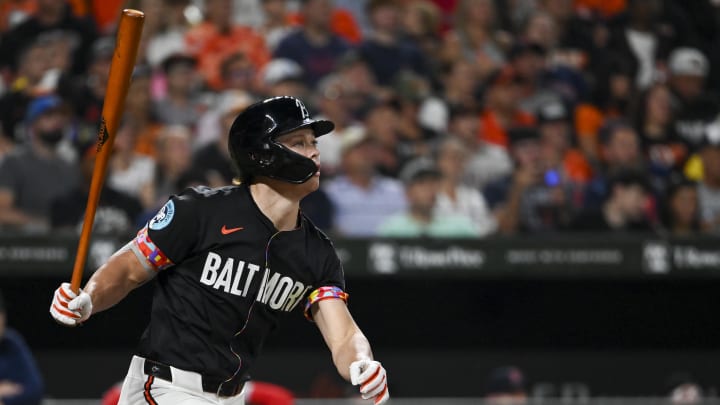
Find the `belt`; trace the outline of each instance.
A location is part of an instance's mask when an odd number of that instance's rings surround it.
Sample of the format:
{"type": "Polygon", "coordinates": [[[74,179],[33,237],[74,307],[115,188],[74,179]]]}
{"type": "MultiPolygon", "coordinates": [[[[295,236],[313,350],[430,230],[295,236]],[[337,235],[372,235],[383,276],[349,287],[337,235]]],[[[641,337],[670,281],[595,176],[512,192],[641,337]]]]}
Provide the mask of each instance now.
{"type": "MultiPolygon", "coordinates": [[[[203,391],[215,394],[222,397],[230,397],[239,394],[242,390],[245,383],[244,381],[238,382],[221,380],[206,376],[202,376],[202,387],[203,391]]],[[[162,363],[147,359],[144,359],[144,373],[147,375],[151,375],[169,382],[172,382],[172,374],[171,367],[162,363]]]]}

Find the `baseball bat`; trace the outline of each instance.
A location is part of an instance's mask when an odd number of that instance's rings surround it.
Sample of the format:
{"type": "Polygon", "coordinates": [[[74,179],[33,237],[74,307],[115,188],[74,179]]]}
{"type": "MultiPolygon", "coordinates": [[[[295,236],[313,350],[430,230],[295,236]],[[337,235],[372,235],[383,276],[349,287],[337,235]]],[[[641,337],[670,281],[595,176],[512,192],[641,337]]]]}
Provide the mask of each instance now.
{"type": "Polygon", "coordinates": [[[144,12],[132,9],[124,9],[121,14],[116,37],[116,43],[110,67],[97,141],[97,154],[87,201],[85,214],[75,259],[71,282],[71,290],[78,294],[89,248],[90,237],[111,151],[115,136],[122,113],[136,58],[144,21],[144,12]]]}

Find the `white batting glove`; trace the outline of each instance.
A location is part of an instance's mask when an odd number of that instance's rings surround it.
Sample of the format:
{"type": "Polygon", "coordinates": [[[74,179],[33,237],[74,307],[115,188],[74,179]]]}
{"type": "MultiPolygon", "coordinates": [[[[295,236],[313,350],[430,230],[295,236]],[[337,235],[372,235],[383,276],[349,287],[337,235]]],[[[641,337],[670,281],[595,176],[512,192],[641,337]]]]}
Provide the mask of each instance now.
{"type": "Polygon", "coordinates": [[[92,303],[90,295],[81,290],[79,295],[75,294],[70,287],[70,283],[65,282],[55,291],[52,303],[50,307],[50,313],[56,321],[67,326],[77,326],[89,318],[92,312],[92,303]]]}
{"type": "Polygon", "coordinates": [[[387,380],[386,371],[378,361],[366,360],[354,361],[350,366],[350,375],[352,385],[360,385],[360,392],[363,399],[373,399],[376,405],[385,403],[389,398],[389,393],[387,385],[387,380]]]}

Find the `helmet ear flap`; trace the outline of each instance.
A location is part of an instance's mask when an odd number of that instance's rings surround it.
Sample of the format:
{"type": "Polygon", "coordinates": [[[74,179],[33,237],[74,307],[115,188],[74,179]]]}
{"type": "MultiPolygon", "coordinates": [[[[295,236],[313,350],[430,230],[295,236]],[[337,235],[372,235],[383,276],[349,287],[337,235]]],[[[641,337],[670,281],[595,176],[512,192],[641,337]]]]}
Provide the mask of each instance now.
{"type": "Polygon", "coordinates": [[[276,161],[276,156],[269,150],[259,150],[250,152],[249,156],[251,160],[255,161],[259,167],[266,168],[272,165],[276,161]]]}

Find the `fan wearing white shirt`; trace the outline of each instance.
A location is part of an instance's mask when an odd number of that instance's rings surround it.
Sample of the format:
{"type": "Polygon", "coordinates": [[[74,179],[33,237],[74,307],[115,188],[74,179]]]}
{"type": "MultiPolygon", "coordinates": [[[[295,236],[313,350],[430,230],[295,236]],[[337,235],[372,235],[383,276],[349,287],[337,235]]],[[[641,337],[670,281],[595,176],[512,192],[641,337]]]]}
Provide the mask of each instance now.
{"type": "Polygon", "coordinates": [[[441,217],[449,215],[462,215],[470,217],[480,236],[486,236],[493,233],[497,228],[497,221],[487,204],[483,195],[479,190],[463,185],[462,181],[469,156],[467,150],[462,142],[455,138],[447,138],[439,144],[437,152],[437,165],[442,175],[440,190],[437,196],[434,209],[435,215],[441,217]]]}

